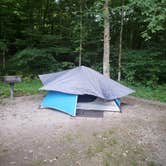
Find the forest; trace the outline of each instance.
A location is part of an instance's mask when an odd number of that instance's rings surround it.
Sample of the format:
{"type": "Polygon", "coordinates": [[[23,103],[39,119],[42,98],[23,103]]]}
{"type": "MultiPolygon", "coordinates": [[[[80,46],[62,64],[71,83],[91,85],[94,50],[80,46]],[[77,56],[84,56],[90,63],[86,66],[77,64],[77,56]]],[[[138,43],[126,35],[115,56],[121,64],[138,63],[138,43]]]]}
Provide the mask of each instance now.
{"type": "MultiPolygon", "coordinates": [[[[19,75],[30,78],[35,78],[38,74],[58,71],[75,67],[79,65],[83,65],[91,67],[101,72],[103,68],[103,53],[104,49],[103,45],[104,27],[104,0],[40,0],[36,1],[32,0],[0,0],[0,75],[19,75]]],[[[109,69],[111,78],[118,80],[118,71],[121,70],[121,77],[119,80],[127,82],[131,85],[140,84],[145,86],[152,87],[165,84],[166,66],[166,0],[110,0],[108,3],[109,14],[110,50],[110,65],[109,69]],[[120,63],[119,67],[119,56],[121,55],[120,63]]]]}
{"type": "Polygon", "coordinates": [[[166,0],[0,0],[0,166],[166,166],[166,0]]]}

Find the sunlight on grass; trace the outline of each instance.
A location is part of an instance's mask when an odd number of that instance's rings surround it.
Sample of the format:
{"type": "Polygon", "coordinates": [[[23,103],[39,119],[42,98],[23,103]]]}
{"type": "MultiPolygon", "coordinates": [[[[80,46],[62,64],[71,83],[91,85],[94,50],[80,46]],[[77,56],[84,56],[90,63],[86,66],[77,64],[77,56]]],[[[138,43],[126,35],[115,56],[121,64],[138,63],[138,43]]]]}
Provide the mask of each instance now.
{"type": "MultiPolygon", "coordinates": [[[[24,80],[20,83],[16,83],[14,87],[14,96],[18,96],[29,95],[40,93],[44,93],[43,91],[39,91],[39,89],[42,85],[40,81],[40,80],[35,79],[33,80],[26,80],[26,81],[24,80]]],[[[0,98],[2,98],[9,97],[10,93],[9,89],[9,85],[2,82],[0,82],[0,98]]]]}
{"type": "Polygon", "coordinates": [[[123,84],[136,91],[136,92],[131,95],[133,96],[140,97],[146,99],[159,101],[164,102],[166,102],[166,94],[165,96],[166,88],[166,84],[160,85],[153,87],[147,87],[139,84],[137,85],[129,85],[128,83],[122,82],[123,84]]]}
{"type": "MultiPolygon", "coordinates": [[[[163,102],[166,102],[166,97],[165,93],[166,91],[166,84],[161,85],[151,88],[153,87],[146,87],[142,85],[130,85],[124,82],[122,82],[122,83],[130,88],[131,88],[136,91],[136,92],[132,94],[133,96],[140,97],[146,99],[155,100],[163,102]]],[[[16,83],[14,89],[14,95],[17,96],[30,95],[34,94],[45,93],[44,91],[39,91],[39,89],[42,85],[40,81],[41,80],[35,79],[22,79],[24,80],[20,83],[16,83]]],[[[9,85],[2,82],[0,82],[0,98],[10,97],[9,96],[10,94],[9,89],[9,85]]]]}

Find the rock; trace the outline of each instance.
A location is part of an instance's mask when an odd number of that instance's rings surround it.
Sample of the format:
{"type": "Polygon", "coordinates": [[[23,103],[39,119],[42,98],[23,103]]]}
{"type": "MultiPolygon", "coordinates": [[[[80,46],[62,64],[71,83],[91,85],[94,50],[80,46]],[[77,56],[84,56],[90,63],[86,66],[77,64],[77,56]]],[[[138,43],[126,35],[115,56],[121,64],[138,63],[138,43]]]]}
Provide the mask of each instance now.
{"type": "Polygon", "coordinates": [[[128,155],[124,152],[123,155],[125,157],[128,155]]]}
{"type": "Polygon", "coordinates": [[[49,160],[50,163],[54,162],[52,161],[54,160],[49,160]]]}
{"type": "Polygon", "coordinates": [[[29,158],[25,156],[24,159],[25,160],[27,160],[29,158]]]}
{"type": "Polygon", "coordinates": [[[81,166],[80,162],[78,160],[76,163],[77,166],[81,166]]]}
{"type": "Polygon", "coordinates": [[[107,140],[107,138],[105,137],[103,137],[103,140],[107,140]]]}
{"type": "Polygon", "coordinates": [[[16,162],[13,161],[9,163],[12,165],[16,165],[16,162]]]}
{"type": "Polygon", "coordinates": [[[44,162],[46,163],[47,161],[45,158],[44,162]]]}
{"type": "Polygon", "coordinates": [[[28,153],[33,153],[33,150],[29,150],[28,153]]]}

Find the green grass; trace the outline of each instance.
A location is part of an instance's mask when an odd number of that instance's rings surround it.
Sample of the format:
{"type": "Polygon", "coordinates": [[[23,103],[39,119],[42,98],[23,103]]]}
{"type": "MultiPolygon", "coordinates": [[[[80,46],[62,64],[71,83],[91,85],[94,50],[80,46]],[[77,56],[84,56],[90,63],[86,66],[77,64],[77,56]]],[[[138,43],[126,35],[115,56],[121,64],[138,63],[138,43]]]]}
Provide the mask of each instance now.
{"type": "MultiPolygon", "coordinates": [[[[162,85],[158,85],[158,86],[151,88],[153,87],[147,87],[139,84],[135,85],[130,85],[124,82],[123,83],[123,84],[131,88],[137,92],[132,94],[132,95],[138,97],[140,97],[146,99],[154,100],[164,102],[166,102],[166,84],[162,85]]],[[[39,91],[39,89],[42,85],[40,81],[41,80],[36,79],[32,80],[26,79],[22,79],[24,80],[20,83],[16,83],[14,88],[15,92],[14,95],[17,96],[29,95],[34,94],[43,93],[43,91],[39,91]]],[[[0,98],[10,97],[9,96],[10,94],[9,89],[9,85],[2,82],[0,82],[0,98]]]]}
{"type": "Polygon", "coordinates": [[[111,157],[112,153],[111,155],[110,147],[111,149],[115,144],[116,146],[117,142],[113,136],[113,133],[115,133],[111,130],[106,131],[101,133],[93,133],[93,137],[95,138],[94,143],[89,146],[86,152],[87,156],[91,158],[92,157],[99,153],[105,153],[103,154],[107,156],[107,157],[111,157]]]}
{"type": "Polygon", "coordinates": [[[159,101],[164,102],[166,102],[166,84],[162,85],[159,85],[155,87],[151,88],[153,87],[146,87],[142,85],[130,86],[132,85],[126,85],[129,87],[136,91],[136,92],[132,94],[134,96],[146,99],[159,101]]]}
{"type": "MultiPolygon", "coordinates": [[[[24,80],[20,83],[16,83],[14,86],[14,96],[33,95],[31,94],[43,93],[43,91],[39,91],[39,89],[42,85],[40,81],[41,80],[34,79],[36,80],[24,80]]],[[[0,98],[10,97],[9,96],[10,94],[9,89],[9,85],[2,82],[0,82],[0,98]]]]}
{"type": "Polygon", "coordinates": [[[33,160],[30,164],[30,166],[43,166],[43,161],[41,160],[33,160]]]}

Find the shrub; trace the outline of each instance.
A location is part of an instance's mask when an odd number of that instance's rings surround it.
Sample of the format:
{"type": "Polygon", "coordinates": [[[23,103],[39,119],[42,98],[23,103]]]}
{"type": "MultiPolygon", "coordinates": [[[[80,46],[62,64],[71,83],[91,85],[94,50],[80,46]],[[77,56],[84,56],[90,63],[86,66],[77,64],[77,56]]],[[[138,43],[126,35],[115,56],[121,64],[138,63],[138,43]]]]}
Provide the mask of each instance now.
{"type": "Polygon", "coordinates": [[[20,73],[24,75],[31,74],[36,74],[50,71],[51,70],[56,69],[57,62],[53,57],[52,55],[43,50],[41,50],[34,48],[27,48],[17,53],[16,54],[10,61],[10,70],[13,71],[17,71],[17,73],[20,73]]]}

